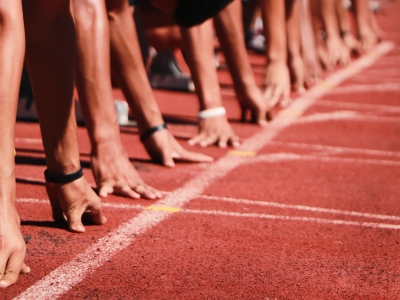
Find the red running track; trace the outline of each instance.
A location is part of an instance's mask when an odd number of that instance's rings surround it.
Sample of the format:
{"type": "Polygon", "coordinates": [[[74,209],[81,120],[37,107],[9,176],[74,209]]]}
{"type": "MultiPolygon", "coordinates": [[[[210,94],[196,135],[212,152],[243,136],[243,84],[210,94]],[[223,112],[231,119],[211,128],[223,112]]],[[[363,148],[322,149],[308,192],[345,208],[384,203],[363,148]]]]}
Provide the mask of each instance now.
{"type": "MultiPolygon", "coordinates": [[[[400,3],[385,1],[378,20],[385,32],[385,42],[347,68],[333,72],[324,82],[295,100],[290,107],[280,112],[266,129],[238,122],[240,112],[234,96],[231,80],[225,71],[220,72],[224,101],[234,128],[244,143],[240,149],[194,148],[215,157],[215,163],[194,165],[180,164],[172,170],[152,164],[139,141],[136,128],[123,128],[123,141],[133,162],[147,183],[168,192],[162,201],[130,200],[115,196],[106,197],[103,202],[108,221],[105,226],[87,226],[86,234],[73,234],[52,222],[51,212],[43,183],[44,157],[38,125],[31,123],[17,123],[17,205],[21,216],[23,233],[33,236],[28,244],[27,263],[32,269],[30,274],[21,276],[18,284],[0,293],[0,299],[309,299],[400,299],[400,205],[400,47],[400,33],[396,19],[400,12],[400,3]]],[[[160,106],[173,132],[183,144],[196,132],[196,95],[161,91],[156,91],[160,106]]],[[[79,132],[83,167],[88,180],[93,183],[89,168],[90,145],[84,127],[79,132]]],[[[256,76],[261,80],[263,59],[252,54],[251,58],[256,76]]]]}

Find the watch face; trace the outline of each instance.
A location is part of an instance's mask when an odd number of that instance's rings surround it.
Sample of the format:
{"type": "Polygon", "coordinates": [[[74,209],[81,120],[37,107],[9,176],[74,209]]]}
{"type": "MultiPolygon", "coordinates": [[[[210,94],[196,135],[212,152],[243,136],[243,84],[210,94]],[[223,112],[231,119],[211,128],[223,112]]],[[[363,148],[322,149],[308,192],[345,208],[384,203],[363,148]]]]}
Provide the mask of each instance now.
{"type": "Polygon", "coordinates": [[[202,23],[206,20],[214,16],[227,5],[233,0],[177,0],[178,3],[175,9],[174,14],[174,19],[180,26],[185,27],[191,27],[202,23]]]}

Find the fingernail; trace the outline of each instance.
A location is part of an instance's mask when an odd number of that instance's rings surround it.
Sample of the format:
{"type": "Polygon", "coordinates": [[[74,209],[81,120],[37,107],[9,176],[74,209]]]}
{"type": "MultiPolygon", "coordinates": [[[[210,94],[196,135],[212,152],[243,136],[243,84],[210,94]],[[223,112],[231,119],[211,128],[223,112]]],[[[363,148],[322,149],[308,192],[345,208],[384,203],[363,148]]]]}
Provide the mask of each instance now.
{"type": "Polygon", "coordinates": [[[187,143],[189,144],[187,145],[193,146],[194,144],[195,143],[191,140],[190,139],[187,143]]]}
{"type": "Polygon", "coordinates": [[[206,147],[207,145],[207,143],[203,141],[200,143],[201,148],[202,147],[206,147]]]}
{"type": "Polygon", "coordinates": [[[103,191],[102,192],[101,191],[99,195],[101,196],[99,197],[107,197],[108,195],[108,193],[103,191]]]}
{"type": "Polygon", "coordinates": [[[2,281],[0,281],[0,288],[5,288],[6,286],[6,282],[2,281]]]}
{"type": "Polygon", "coordinates": [[[224,142],[220,142],[219,145],[221,148],[226,148],[227,144],[224,142]]]}

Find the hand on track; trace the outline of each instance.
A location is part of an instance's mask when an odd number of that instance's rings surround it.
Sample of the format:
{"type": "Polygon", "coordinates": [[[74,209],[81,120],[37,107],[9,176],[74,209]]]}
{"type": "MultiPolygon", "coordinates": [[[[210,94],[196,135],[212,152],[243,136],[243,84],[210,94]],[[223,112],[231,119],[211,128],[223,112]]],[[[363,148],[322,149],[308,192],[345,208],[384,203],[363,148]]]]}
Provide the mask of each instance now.
{"type": "Polygon", "coordinates": [[[204,119],[201,119],[199,123],[199,134],[194,137],[188,141],[189,145],[194,145],[198,144],[202,147],[206,147],[212,145],[217,144],[219,147],[224,148],[230,145],[234,147],[238,147],[240,145],[239,141],[239,137],[235,135],[225,115],[221,116],[204,119]]]}
{"type": "Polygon", "coordinates": [[[26,246],[20,230],[20,220],[15,207],[12,207],[7,212],[3,211],[0,220],[0,288],[4,288],[16,283],[20,273],[30,273],[30,268],[25,265],[24,260],[26,252],[26,246]]]}
{"type": "Polygon", "coordinates": [[[175,166],[175,162],[191,162],[196,163],[205,162],[209,162],[214,161],[212,157],[199,153],[189,151],[183,148],[168,130],[161,130],[156,132],[147,139],[143,143],[152,160],[165,166],[171,167],[175,166]]]}
{"type": "Polygon", "coordinates": [[[82,177],[70,183],[62,184],[57,184],[46,182],[46,189],[51,203],[54,220],[58,222],[67,220],[69,228],[72,232],[80,233],[86,231],[82,223],[82,215],[87,214],[95,224],[101,225],[105,223],[106,219],[102,211],[101,200],[92,189],[87,182],[84,177],[82,177]]]}
{"type": "Polygon", "coordinates": [[[162,193],[144,183],[142,179],[130,161],[128,156],[121,144],[119,147],[116,143],[107,143],[109,144],[98,145],[96,153],[91,155],[91,165],[95,180],[101,197],[105,197],[112,193],[127,197],[134,199],[140,198],[153,199],[158,199],[162,197],[162,193]]]}
{"type": "Polygon", "coordinates": [[[284,107],[288,105],[290,101],[290,91],[291,87],[289,70],[286,63],[278,62],[272,62],[267,65],[264,82],[263,93],[269,107],[272,108],[279,104],[284,107]]]}

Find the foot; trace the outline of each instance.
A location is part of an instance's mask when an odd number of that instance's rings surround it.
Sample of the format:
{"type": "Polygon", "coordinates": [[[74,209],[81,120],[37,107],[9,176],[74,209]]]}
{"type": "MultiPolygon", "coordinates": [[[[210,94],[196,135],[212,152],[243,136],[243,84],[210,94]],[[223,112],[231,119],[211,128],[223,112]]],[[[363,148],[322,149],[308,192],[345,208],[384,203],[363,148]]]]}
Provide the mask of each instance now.
{"type": "Polygon", "coordinates": [[[189,145],[194,145],[198,144],[202,147],[206,147],[215,144],[222,148],[224,148],[230,145],[234,147],[238,147],[240,145],[239,141],[239,137],[235,135],[225,115],[200,120],[199,127],[199,133],[193,138],[188,141],[189,145]]]}
{"type": "Polygon", "coordinates": [[[128,156],[122,146],[112,142],[108,142],[97,146],[96,152],[91,154],[91,167],[96,181],[100,197],[106,197],[111,193],[134,199],[140,198],[153,199],[158,199],[162,197],[162,193],[158,191],[144,183],[144,182],[130,161],[128,156]]]}
{"type": "Polygon", "coordinates": [[[70,231],[80,233],[84,232],[85,229],[82,223],[82,215],[87,214],[95,224],[100,225],[105,223],[106,219],[102,212],[102,207],[100,198],[95,193],[89,185],[84,177],[82,177],[70,183],[62,184],[46,183],[46,188],[52,207],[53,217],[56,222],[62,222],[67,220],[70,231]]]}

